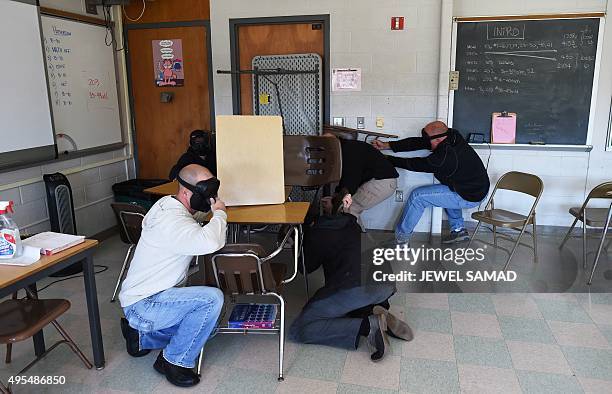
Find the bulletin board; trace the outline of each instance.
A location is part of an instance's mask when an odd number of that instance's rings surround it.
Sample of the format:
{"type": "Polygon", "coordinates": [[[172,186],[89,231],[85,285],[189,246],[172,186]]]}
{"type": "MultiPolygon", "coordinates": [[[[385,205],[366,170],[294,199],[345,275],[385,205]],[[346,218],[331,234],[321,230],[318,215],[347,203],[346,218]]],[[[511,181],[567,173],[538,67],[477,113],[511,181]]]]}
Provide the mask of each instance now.
{"type": "Polygon", "coordinates": [[[272,204],[282,204],[285,200],[284,182],[283,135],[282,117],[278,116],[248,116],[229,115],[216,117],[217,176],[221,183],[219,194],[220,198],[229,206],[272,204]]]}

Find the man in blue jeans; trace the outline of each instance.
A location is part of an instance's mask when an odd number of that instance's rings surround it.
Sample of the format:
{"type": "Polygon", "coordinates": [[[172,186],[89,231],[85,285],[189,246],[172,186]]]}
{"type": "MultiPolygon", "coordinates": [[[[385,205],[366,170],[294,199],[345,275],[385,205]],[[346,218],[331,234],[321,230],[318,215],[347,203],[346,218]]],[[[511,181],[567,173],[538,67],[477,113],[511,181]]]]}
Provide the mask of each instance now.
{"type": "Polygon", "coordinates": [[[126,341],[127,352],[134,357],[144,356],[152,349],[163,349],[154,364],[155,370],[164,375],[171,384],[183,387],[189,387],[199,383],[199,377],[192,371],[199,353],[216,325],[223,303],[223,294],[219,289],[205,286],[180,287],[186,280],[189,266],[193,256],[213,253],[225,245],[226,223],[225,204],[217,196],[219,182],[207,168],[192,163],[178,173],[179,189],[177,195],[164,197],[154,204],[143,220],[141,236],[119,296],[125,317],[121,322],[122,333],[126,341]],[[208,224],[202,226],[198,223],[204,218],[202,213],[212,210],[212,216],[208,224]]]}
{"type": "Polygon", "coordinates": [[[421,137],[413,137],[391,142],[373,141],[373,145],[378,149],[390,149],[396,152],[401,152],[428,149],[433,153],[423,158],[402,158],[388,155],[389,160],[397,167],[418,172],[433,173],[440,184],[423,186],[412,190],[395,230],[397,244],[407,244],[425,209],[432,206],[445,208],[450,226],[450,234],[441,242],[450,243],[468,240],[470,236],[464,227],[462,210],[477,207],[486,196],[490,185],[487,172],[479,156],[457,130],[449,128],[439,120],[428,124],[423,128],[421,137]]]}

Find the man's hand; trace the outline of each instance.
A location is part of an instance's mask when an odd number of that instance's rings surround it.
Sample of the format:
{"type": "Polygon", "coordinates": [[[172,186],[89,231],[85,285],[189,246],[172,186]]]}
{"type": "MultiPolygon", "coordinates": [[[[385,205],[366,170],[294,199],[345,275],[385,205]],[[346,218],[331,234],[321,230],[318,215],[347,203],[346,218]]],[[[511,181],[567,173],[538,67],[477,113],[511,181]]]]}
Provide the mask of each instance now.
{"type": "Polygon", "coordinates": [[[211,210],[213,213],[218,210],[226,211],[226,207],[224,202],[219,198],[217,197],[216,199],[212,198],[210,199],[211,209],[211,210]]]}
{"type": "Polygon", "coordinates": [[[342,200],[344,212],[345,210],[345,213],[352,203],[352,198],[351,194],[346,194],[342,200]]]}
{"type": "Polygon", "coordinates": [[[377,149],[380,150],[390,149],[390,144],[387,142],[381,141],[377,139],[374,139],[371,144],[377,149]]]}

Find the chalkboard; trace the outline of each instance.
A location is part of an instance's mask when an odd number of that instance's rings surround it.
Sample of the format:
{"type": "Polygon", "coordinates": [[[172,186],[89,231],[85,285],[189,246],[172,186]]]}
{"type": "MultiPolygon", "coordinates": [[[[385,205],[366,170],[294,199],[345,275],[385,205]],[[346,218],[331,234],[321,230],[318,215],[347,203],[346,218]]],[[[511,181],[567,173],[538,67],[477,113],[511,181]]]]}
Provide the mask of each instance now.
{"type": "Polygon", "coordinates": [[[55,128],[57,148],[59,153],[83,150],[121,143],[122,139],[117,83],[115,68],[115,52],[112,46],[106,45],[107,30],[104,26],[66,19],[44,14],[41,19],[48,80],[55,128]]]}
{"type": "Polygon", "coordinates": [[[586,145],[590,117],[593,83],[596,66],[600,18],[582,18],[576,19],[513,20],[495,21],[460,22],[456,23],[456,45],[455,70],[459,71],[459,87],[453,93],[452,126],[465,135],[472,132],[483,133],[487,139],[490,135],[492,113],[505,111],[517,113],[517,128],[516,143],[543,142],[547,144],[586,145]]]}

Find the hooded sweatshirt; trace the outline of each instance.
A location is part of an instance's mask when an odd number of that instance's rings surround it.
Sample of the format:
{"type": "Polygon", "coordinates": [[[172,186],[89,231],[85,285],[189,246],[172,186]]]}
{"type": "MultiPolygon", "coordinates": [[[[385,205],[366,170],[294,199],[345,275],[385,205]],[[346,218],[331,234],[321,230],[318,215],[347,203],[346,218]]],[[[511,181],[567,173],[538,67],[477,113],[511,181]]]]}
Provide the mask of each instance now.
{"type": "Polygon", "coordinates": [[[119,295],[120,303],[124,308],[150,296],[180,284],[185,281],[192,256],[210,254],[220,249],[225,245],[227,215],[224,211],[215,210],[208,224],[201,226],[182,203],[171,196],[166,196],[157,201],[143,219],[141,236],[119,295]]]}

